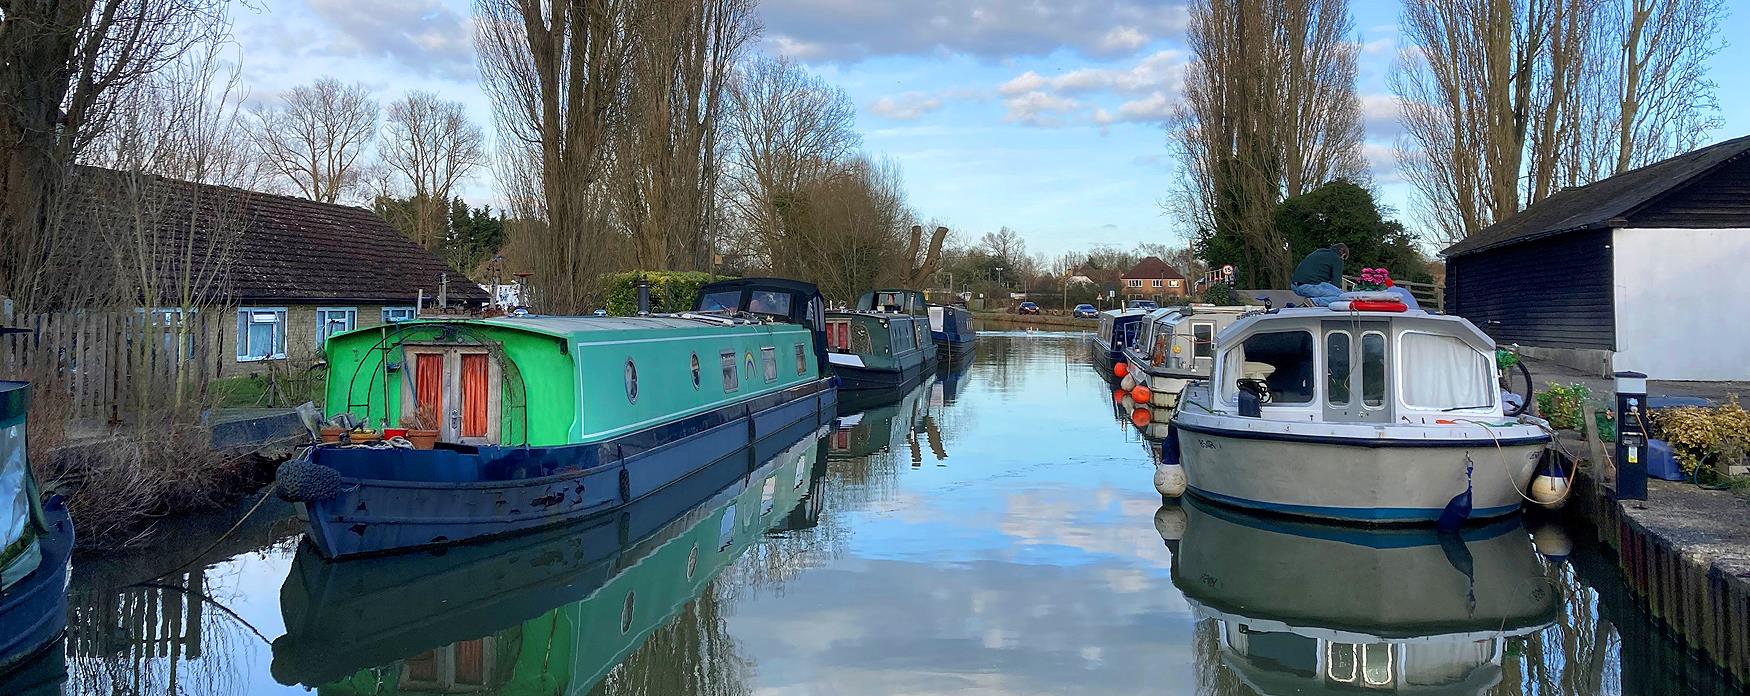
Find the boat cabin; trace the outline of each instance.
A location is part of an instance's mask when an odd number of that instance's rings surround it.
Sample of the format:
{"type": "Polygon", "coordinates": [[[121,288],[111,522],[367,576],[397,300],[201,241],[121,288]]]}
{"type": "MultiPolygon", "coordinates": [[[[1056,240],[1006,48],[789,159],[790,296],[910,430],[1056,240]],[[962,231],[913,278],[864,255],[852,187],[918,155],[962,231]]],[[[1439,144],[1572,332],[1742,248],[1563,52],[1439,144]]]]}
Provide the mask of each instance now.
{"type": "Polygon", "coordinates": [[[861,295],[855,308],[859,310],[918,315],[925,315],[928,305],[923,294],[917,290],[901,289],[880,289],[861,295]]]}
{"type": "Polygon", "coordinates": [[[1148,314],[1149,310],[1132,308],[1103,311],[1100,315],[1098,327],[1095,336],[1095,341],[1101,349],[1115,352],[1133,344],[1140,321],[1148,314]]]}
{"type": "Polygon", "coordinates": [[[1216,335],[1243,314],[1258,308],[1243,306],[1220,306],[1203,304],[1172,307],[1152,311],[1138,323],[1137,335],[1129,349],[1130,360],[1151,373],[1204,376],[1211,373],[1216,351],[1216,335]]]}
{"type": "Polygon", "coordinates": [[[867,311],[837,311],[827,313],[825,323],[825,340],[831,362],[836,365],[885,369],[895,369],[921,362],[926,347],[933,346],[930,330],[924,318],[903,314],[867,311]],[[847,359],[854,356],[857,362],[847,359]]]}
{"type": "Polygon", "coordinates": [[[824,303],[811,285],[776,279],[734,279],[702,287],[695,312],[633,317],[526,316],[411,320],[332,335],[325,345],[329,367],[326,406],[330,418],[345,412],[371,429],[402,427],[438,431],[437,442],[455,446],[554,446],[607,440],[659,423],[730,406],[734,403],[817,380],[825,373],[824,303]]]}
{"type": "Polygon", "coordinates": [[[1275,310],[1242,317],[1216,336],[1218,361],[1213,376],[1216,409],[1245,415],[1240,405],[1242,392],[1254,393],[1260,402],[1260,417],[1273,420],[1418,425],[1458,419],[1500,419],[1502,411],[1494,364],[1494,343],[1463,318],[1415,311],[1338,311],[1314,307],[1275,310]]]}

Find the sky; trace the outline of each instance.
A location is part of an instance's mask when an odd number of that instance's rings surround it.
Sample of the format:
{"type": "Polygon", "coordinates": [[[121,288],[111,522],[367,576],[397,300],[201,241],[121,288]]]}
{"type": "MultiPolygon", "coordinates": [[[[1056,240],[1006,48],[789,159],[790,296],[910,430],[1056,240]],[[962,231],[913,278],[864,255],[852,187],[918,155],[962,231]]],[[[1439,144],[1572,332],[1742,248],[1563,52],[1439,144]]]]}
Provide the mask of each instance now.
{"type": "MultiPolygon", "coordinates": [[[[1183,40],[1186,12],[1177,0],[764,0],[759,7],[763,33],[753,50],[790,56],[844,90],[857,106],[857,125],[869,155],[894,159],[903,169],[910,203],[921,221],[938,221],[968,243],[1005,225],[1021,233],[1031,252],[1051,256],[1104,243],[1126,249],[1138,243],[1184,244],[1186,227],[1162,207],[1176,172],[1161,124],[1179,98],[1182,70],[1189,57],[1183,40]]],[[[479,84],[472,42],[472,6],[467,0],[262,0],[234,10],[234,33],[250,101],[273,101],[279,93],[326,75],[366,85],[386,103],[418,88],[464,103],[475,121],[491,134],[491,107],[479,84]]],[[[1380,200],[1413,223],[1412,193],[1395,170],[1393,151],[1399,133],[1386,77],[1399,46],[1397,0],[1351,0],[1355,41],[1362,47],[1358,88],[1366,123],[1366,153],[1380,200]]],[[[1739,66],[1750,64],[1750,44],[1729,45],[1710,60],[1724,125],[1711,134],[1710,142],[1750,133],[1750,78],[1739,66]]],[[[496,199],[491,173],[481,172],[462,189],[472,203],[496,199]]],[[[1750,34],[1750,8],[1739,8],[1719,29],[1725,38],[1750,34]]]]}

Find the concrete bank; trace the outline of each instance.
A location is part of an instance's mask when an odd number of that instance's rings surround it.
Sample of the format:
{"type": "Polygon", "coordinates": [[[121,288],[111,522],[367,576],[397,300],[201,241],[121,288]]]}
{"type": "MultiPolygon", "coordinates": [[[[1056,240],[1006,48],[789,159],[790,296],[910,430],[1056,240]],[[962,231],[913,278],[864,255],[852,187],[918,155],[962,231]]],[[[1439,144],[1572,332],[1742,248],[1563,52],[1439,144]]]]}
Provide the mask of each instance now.
{"type": "Polygon", "coordinates": [[[1586,460],[1578,469],[1568,509],[1591,523],[1600,541],[1611,550],[1631,593],[1656,623],[1704,662],[1712,664],[1740,684],[1750,683],[1750,503],[1725,491],[1707,490],[1689,483],[1649,480],[1646,501],[1620,501],[1613,498],[1614,476],[1609,445],[1596,446],[1572,431],[1563,431],[1561,445],[1566,452],[1586,460]]]}
{"type": "Polygon", "coordinates": [[[1031,326],[1092,331],[1098,327],[1098,319],[1078,319],[1066,316],[1040,315],[1021,315],[993,312],[972,312],[973,316],[979,323],[978,328],[994,328],[998,329],[1031,326]]]}

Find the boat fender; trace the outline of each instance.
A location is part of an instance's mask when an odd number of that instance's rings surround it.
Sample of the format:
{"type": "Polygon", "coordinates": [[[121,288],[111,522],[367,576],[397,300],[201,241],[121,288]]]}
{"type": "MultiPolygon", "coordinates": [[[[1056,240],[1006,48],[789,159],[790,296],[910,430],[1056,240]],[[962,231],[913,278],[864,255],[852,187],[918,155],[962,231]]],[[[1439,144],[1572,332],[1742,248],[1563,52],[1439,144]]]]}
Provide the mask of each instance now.
{"type": "Polygon", "coordinates": [[[1126,374],[1122,379],[1120,385],[1123,391],[1131,393],[1137,385],[1137,381],[1133,375],[1126,374]]]}
{"type": "Polygon", "coordinates": [[[1466,470],[1466,487],[1464,491],[1456,495],[1450,500],[1443,510],[1437,521],[1437,530],[1441,532],[1456,532],[1472,514],[1473,506],[1472,473],[1475,468],[1467,453],[1465,460],[1466,470]]]}
{"type": "Polygon", "coordinates": [[[1559,564],[1565,561],[1572,552],[1573,548],[1573,542],[1563,529],[1554,524],[1545,524],[1532,532],[1532,541],[1537,552],[1551,562],[1559,564]]]}
{"type": "Polygon", "coordinates": [[[1567,477],[1553,475],[1548,471],[1541,471],[1533,480],[1530,487],[1530,497],[1541,506],[1547,509],[1558,509],[1562,507],[1566,500],[1569,483],[1567,477]]]}
{"type": "Polygon", "coordinates": [[[296,503],[320,502],[332,499],[339,495],[343,486],[341,475],[333,468],[312,462],[307,451],[305,455],[284,462],[276,472],[275,492],[283,500],[296,503]]]}
{"type": "Polygon", "coordinates": [[[1154,476],[1154,485],[1158,492],[1165,498],[1176,498],[1182,495],[1187,487],[1186,478],[1183,468],[1178,464],[1157,464],[1154,476]]]}

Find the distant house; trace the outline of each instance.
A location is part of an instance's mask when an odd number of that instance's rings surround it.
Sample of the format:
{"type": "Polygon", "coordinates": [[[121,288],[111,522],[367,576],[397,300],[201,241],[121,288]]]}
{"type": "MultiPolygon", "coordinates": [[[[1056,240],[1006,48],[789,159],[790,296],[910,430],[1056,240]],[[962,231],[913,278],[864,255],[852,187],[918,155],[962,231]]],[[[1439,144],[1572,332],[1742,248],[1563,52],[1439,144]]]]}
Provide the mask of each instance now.
{"type": "Polygon", "coordinates": [[[1750,325],[1731,308],[1750,294],[1750,135],[1719,143],[1584,186],[1564,190],[1445,249],[1447,311],[1466,317],[1500,342],[1528,345],[1528,352],[1588,371],[1634,370],[1662,380],[1750,380],[1750,325]]]}
{"type": "MultiPolygon", "coordinates": [[[[224,377],[257,373],[279,360],[315,356],[326,337],[334,332],[413,318],[422,289],[427,306],[433,307],[446,278],[448,303],[478,308],[489,299],[485,291],[367,209],[291,197],[80,166],[68,184],[69,225],[95,236],[108,234],[144,218],[148,233],[138,236],[156,249],[155,283],[161,288],[181,287],[177,276],[190,269],[194,275],[211,274],[215,280],[198,284],[209,299],[201,304],[224,317],[208,317],[205,354],[217,357],[216,373],[224,377]],[[190,263],[171,262],[173,255],[192,250],[190,263]]],[[[166,325],[185,320],[174,306],[145,307],[166,325]]],[[[175,305],[174,301],[161,299],[157,305],[175,305]]]]}
{"type": "Polygon", "coordinates": [[[1158,257],[1151,256],[1141,260],[1121,275],[1121,293],[1125,299],[1145,299],[1162,302],[1168,299],[1187,295],[1187,281],[1182,273],[1158,257]]]}

